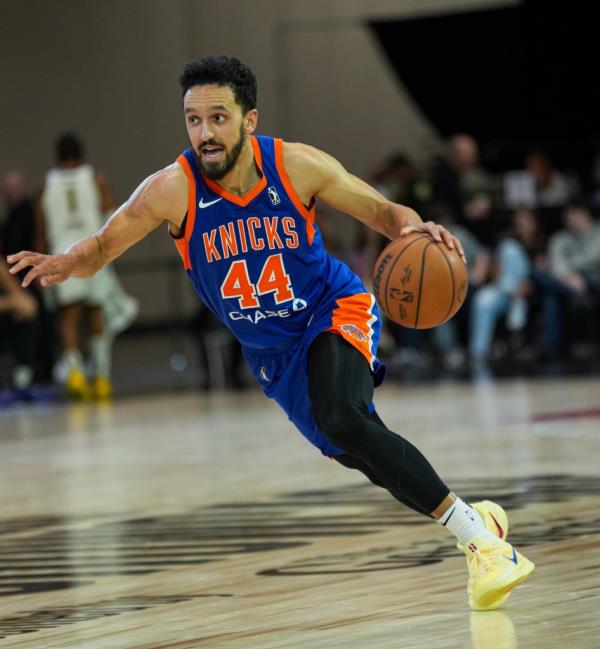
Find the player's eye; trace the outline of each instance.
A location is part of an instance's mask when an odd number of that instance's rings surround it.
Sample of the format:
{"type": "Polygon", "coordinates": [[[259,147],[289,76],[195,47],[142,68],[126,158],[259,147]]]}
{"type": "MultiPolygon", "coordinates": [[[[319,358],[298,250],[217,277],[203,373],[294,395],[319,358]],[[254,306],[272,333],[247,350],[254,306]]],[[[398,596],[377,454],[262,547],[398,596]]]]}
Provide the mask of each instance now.
{"type": "Polygon", "coordinates": [[[189,116],[191,117],[188,117],[188,122],[193,125],[195,125],[199,123],[199,121],[198,117],[193,116],[189,116]]]}
{"type": "Polygon", "coordinates": [[[220,123],[224,122],[226,118],[225,115],[221,114],[218,114],[214,116],[214,120],[218,123],[220,123]]]}

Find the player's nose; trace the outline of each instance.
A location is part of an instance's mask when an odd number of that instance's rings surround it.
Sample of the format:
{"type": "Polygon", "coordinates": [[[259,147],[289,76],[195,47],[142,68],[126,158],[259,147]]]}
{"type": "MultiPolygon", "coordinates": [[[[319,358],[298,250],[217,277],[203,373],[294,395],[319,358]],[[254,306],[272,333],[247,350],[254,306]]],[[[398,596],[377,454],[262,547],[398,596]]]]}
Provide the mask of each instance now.
{"type": "Polygon", "coordinates": [[[202,143],[203,143],[209,140],[213,137],[213,134],[209,123],[205,122],[201,125],[200,130],[200,138],[202,143]]]}

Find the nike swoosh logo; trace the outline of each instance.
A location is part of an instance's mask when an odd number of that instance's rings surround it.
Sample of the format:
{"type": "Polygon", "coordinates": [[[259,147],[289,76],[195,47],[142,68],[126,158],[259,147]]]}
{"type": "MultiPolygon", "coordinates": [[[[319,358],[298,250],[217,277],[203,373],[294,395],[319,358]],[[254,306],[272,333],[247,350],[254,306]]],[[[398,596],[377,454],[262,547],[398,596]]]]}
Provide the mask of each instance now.
{"type": "Polygon", "coordinates": [[[456,508],[455,506],[452,510],[444,523],[441,524],[444,526],[446,526],[453,514],[456,508]]]}
{"type": "Polygon", "coordinates": [[[222,200],[222,198],[219,198],[209,202],[204,202],[202,197],[198,203],[199,208],[203,209],[209,207],[222,200]]]}
{"type": "Polygon", "coordinates": [[[516,566],[518,563],[517,554],[514,548],[513,549],[513,556],[511,557],[504,555],[507,559],[515,563],[516,566]]]}
{"type": "Polygon", "coordinates": [[[490,511],[489,513],[496,526],[498,531],[498,535],[500,539],[504,539],[505,538],[505,534],[503,529],[490,511]]]}

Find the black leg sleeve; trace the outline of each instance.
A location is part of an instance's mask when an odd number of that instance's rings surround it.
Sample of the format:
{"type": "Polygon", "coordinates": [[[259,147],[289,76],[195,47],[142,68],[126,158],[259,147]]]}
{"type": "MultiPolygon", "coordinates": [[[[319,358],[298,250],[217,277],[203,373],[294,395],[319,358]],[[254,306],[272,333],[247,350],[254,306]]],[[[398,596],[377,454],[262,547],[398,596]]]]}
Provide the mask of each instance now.
{"type": "Polygon", "coordinates": [[[336,461],[346,467],[360,471],[374,484],[388,490],[394,498],[406,506],[422,514],[429,516],[431,514],[420,507],[415,503],[409,500],[404,494],[393,491],[393,487],[387,487],[385,483],[381,480],[365,462],[356,457],[347,454],[343,454],[333,457],[336,461]]]}
{"type": "Polygon", "coordinates": [[[386,428],[376,413],[369,413],[374,387],[372,374],[364,357],[337,334],[323,333],[318,336],[310,349],[308,370],[309,378],[309,391],[315,420],[320,428],[335,445],[355,461],[342,456],[336,459],[346,466],[359,469],[376,484],[381,484],[397,499],[418,512],[428,514],[436,509],[450,491],[420,451],[405,439],[386,428]]]}

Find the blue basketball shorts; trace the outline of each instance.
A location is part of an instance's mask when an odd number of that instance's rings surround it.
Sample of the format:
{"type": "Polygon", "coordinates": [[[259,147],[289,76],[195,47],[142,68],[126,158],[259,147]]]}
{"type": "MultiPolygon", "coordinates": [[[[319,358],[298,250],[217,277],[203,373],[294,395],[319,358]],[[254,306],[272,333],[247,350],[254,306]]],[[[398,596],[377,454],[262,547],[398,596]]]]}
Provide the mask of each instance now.
{"type": "Polygon", "coordinates": [[[308,389],[308,355],[311,344],[320,333],[330,332],[341,336],[367,359],[373,373],[376,387],[382,382],[385,369],[376,356],[376,352],[381,330],[381,320],[374,296],[369,293],[358,293],[350,296],[333,299],[315,313],[305,333],[287,351],[269,350],[257,350],[244,347],[243,351],[253,373],[259,382],[266,396],[276,401],[287,414],[289,419],[309,442],[315,446],[325,455],[331,457],[340,455],[344,452],[332,444],[318,427],[314,419],[308,389]]]}

